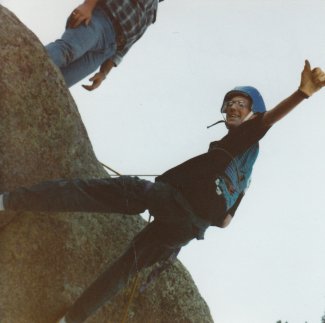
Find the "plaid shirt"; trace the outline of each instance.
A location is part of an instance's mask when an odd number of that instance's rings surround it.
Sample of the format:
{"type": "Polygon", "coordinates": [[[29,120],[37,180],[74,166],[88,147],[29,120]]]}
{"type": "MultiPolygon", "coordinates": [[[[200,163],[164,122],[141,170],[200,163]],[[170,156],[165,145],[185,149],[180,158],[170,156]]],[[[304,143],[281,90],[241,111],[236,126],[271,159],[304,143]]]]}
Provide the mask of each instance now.
{"type": "Polygon", "coordinates": [[[158,5],[159,0],[101,0],[100,3],[105,9],[109,11],[114,20],[118,23],[125,39],[125,43],[122,49],[118,49],[116,53],[112,59],[117,66],[120,63],[123,57],[131,47],[144,33],[149,25],[155,22],[158,5]]]}

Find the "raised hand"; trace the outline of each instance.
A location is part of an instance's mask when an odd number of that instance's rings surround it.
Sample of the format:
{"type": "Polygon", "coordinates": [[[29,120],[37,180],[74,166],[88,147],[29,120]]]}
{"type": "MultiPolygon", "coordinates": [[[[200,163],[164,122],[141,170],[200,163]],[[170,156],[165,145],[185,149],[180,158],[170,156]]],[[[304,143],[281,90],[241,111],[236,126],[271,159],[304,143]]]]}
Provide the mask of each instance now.
{"type": "Polygon", "coordinates": [[[299,90],[309,97],[319,90],[324,86],[325,86],[325,73],[318,67],[311,69],[311,66],[308,60],[305,60],[305,65],[303,70],[301,74],[301,82],[299,88],[299,90]]]}

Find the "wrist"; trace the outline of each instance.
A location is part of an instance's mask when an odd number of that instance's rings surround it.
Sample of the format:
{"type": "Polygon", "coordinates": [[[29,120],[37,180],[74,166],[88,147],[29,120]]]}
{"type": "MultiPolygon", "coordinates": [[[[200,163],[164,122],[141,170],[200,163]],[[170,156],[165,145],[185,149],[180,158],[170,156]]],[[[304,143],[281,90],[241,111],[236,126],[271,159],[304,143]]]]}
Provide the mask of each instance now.
{"type": "Polygon", "coordinates": [[[99,74],[103,80],[106,79],[107,73],[103,72],[105,71],[100,71],[96,74],[99,74]]]}
{"type": "Polygon", "coordinates": [[[297,91],[299,94],[300,95],[304,98],[302,99],[307,99],[312,95],[309,93],[300,86],[297,91]]]}
{"type": "Polygon", "coordinates": [[[99,0],[85,0],[83,4],[88,7],[92,10],[94,9],[98,1],[99,0]]]}

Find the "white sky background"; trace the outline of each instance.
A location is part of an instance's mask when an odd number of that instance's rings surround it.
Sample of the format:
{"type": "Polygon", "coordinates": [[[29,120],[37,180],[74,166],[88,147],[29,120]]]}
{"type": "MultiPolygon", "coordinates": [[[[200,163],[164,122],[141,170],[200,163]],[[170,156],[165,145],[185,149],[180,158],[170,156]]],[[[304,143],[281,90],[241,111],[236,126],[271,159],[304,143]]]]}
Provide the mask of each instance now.
{"type": "MultiPolygon", "coordinates": [[[[121,65],[113,70],[101,88],[89,94],[78,85],[71,89],[94,147],[98,159],[124,174],[158,174],[193,156],[206,151],[210,141],[215,140],[225,133],[222,124],[207,131],[206,126],[220,119],[219,109],[225,92],[237,85],[254,85],[260,90],[269,109],[292,93],[298,86],[305,58],[309,58],[312,64],[325,68],[325,30],[324,23],[325,1],[309,0],[286,1],[242,0],[166,0],[160,4],[157,22],[131,50],[121,65]]],[[[210,308],[215,321],[219,323],[274,323],[279,319],[293,323],[318,323],[325,310],[325,213],[324,209],[325,153],[325,89],[305,102],[283,121],[273,127],[261,142],[261,151],[253,173],[253,182],[232,223],[227,229],[209,228],[204,241],[194,241],[182,250],[180,258],[188,268],[210,308]]],[[[59,36],[63,31],[66,17],[80,1],[8,0],[0,3],[11,9],[45,44],[59,36]]]]}

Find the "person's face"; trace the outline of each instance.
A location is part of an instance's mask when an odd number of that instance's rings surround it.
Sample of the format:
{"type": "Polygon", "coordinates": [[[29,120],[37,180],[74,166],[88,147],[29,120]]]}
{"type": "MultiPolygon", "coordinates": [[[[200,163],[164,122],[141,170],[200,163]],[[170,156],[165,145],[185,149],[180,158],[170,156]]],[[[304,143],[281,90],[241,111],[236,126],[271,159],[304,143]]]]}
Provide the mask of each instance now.
{"type": "Polygon", "coordinates": [[[244,120],[247,115],[251,112],[251,102],[247,97],[239,95],[235,95],[225,101],[225,108],[224,112],[226,113],[226,120],[228,128],[231,128],[239,126],[244,120]]]}

